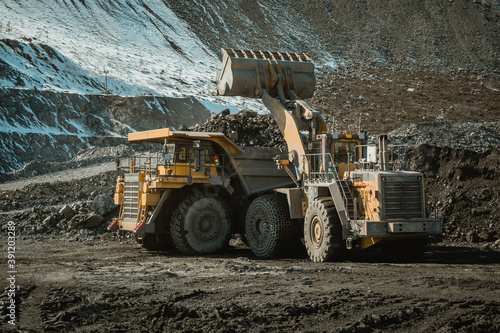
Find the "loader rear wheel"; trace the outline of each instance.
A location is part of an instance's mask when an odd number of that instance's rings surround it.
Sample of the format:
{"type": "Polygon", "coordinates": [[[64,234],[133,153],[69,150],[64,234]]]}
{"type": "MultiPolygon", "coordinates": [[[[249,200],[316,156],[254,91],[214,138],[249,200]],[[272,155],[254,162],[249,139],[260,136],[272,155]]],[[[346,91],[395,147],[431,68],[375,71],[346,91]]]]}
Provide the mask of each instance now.
{"type": "Polygon", "coordinates": [[[173,241],[179,251],[187,254],[210,253],[218,251],[224,248],[228,245],[231,234],[231,222],[230,210],[227,201],[220,197],[214,193],[203,193],[196,191],[187,196],[173,212],[171,220],[170,229],[173,241]]]}
{"type": "Polygon", "coordinates": [[[315,262],[322,262],[336,260],[340,260],[344,257],[346,250],[345,244],[342,238],[342,227],[334,203],[330,197],[322,197],[314,200],[309,206],[306,212],[304,227],[304,239],[307,252],[311,260],[315,262]]]}
{"type": "Polygon", "coordinates": [[[285,197],[277,194],[258,196],[250,205],[248,209],[245,221],[245,235],[252,252],[258,257],[268,258],[278,256],[294,250],[294,248],[298,243],[299,235],[298,224],[295,224],[290,220],[289,211],[285,197]]]}

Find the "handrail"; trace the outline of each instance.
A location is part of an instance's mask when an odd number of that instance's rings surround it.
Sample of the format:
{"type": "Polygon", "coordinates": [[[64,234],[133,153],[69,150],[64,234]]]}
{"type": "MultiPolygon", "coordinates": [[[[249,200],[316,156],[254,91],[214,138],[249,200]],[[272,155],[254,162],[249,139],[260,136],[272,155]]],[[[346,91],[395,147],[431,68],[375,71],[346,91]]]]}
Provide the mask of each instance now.
{"type": "MultiPolygon", "coordinates": [[[[305,154],[303,157],[306,164],[307,162],[309,167],[308,169],[309,171],[307,175],[309,181],[316,182],[335,182],[337,186],[340,190],[344,203],[344,207],[348,217],[349,215],[348,198],[346,193],[343,187],[340,183],[342,181],[339,176],[334,164],[333,159],[330,153],[322,154],[324,153],[317,153],[315,154],[305,154]]],[[[356,214],[356,206],[354,209],[356,214]]]]}
{"type": "MultiPolygon", "coordinates": [[[[117,165],[117,171],[125,173],[131,173],[144,172],[147,177],[151,180],[157,179],[160,176],[164,177],[166,176],[176,178],[186,178],[191,179],[194,165],[194,157],[184,153],[175,153],[172,161],[175,162],[166,161],[163,153],[159,152],[143,154],[140,153],[128,156],[118,156],[116,161],[117,165]],[[157,170],[161,166],[167,167],[172,170],[166,175],[160,175],[157,170]],[[188,174],[179,175],[178,168],[189,168],[188,174]],[[181,161],[179,161],[181,155],[183,155],[181,161]]],[[[225,174],[226,162],[224,156],[226,155],[218,154],[221,165],[215,165],[214,158],[215,155],[210,156],[210,162],[206,162],[206,164],[219,170],[221,176],[225,174]]]]}
{"type": "MultiPolygon", "coordinates": [[[[403,144],[401,145],[388,145],[387,150],[389,159],[388,164],[389,170],[397,171],[402,170],[407,170],[408,165],[408,161],[406,157],[406,152],[408,148],[408,145],[403,144]]],[[[378,160],[378,154],[376,154],[376,161],[367,161],[367,159],[361,159],[357,162],[354,163],[355,169],[360,170],[380,170],[380,163],[378,160]]],[[[355,147],[377,147],[377,145],[371,144],[365,145],[358,145],[355,147]]]]}

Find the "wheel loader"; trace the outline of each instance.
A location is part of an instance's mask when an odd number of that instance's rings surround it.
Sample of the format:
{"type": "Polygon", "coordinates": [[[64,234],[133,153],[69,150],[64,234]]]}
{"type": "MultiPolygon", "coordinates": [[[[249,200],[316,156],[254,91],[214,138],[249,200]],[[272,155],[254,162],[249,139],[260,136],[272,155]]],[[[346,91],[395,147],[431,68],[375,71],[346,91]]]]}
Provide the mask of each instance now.
{"type": "Polygon", "coordinates": [[[291,249],[289,244],[294,244],[295,230],[299,228],[310,259],[316,262],[339,260],[351,249],[378,246],[387,254],[398,257],[413,257],[423,253],[429,236],[441,234],[442,224],[440,220],[426,217],[423,174],[404,170],[399,153],[398,161],[390,159],[387,136],[380,136],[378,147],[367,145],[367,133],[328,133],[326,125],[321,115],[304,100],[313,96],[315,85],[314,64],[306,54],[279,52],[223,49],[222,68],[216,72],[216,94],[224,96],[240,96],[261,99],[274,118],[287,144],[288,156],[275,158],[278,169],[285,170],[296,186],[277,187],[273,190],[279,195],[256,196],[249,205],[245,219],[245,233],[250,247],[257,256],[266,257],[291,249]]]}

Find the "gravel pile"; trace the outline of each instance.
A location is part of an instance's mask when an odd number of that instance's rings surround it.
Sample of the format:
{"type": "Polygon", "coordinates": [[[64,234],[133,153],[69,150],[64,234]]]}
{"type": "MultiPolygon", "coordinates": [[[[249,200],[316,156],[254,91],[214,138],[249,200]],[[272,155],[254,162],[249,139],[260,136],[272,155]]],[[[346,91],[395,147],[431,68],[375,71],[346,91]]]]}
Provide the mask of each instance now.
{"type": "Polygon", "coordinates": [[[106,228],[111,219],[118,215],[118,206],[115,205],[112,197],[115,181],[115,172],[107,172],[96,176],[67,182],[41,183],[29,185],[19,190],[9,191],[0,191],[0,224],[2,232],[6,231],[8,220],[16,221],[16,229],[23,235],[54,234],[68,235],[89,234],[101,234],[106,232],[106,228]]]}
{"type": "Polygon", "coordinates": [[[453,124],[445,122],[437,123],[409,124],[401,127],[389,133],[389,139],[392,144],[407,144],[412,146],[422,144],[427,144],[442,147],[446,147],[476,151],[484,151],[491,148],[500,147],[500,122],[484,123],[457,123],[453,124]]]}

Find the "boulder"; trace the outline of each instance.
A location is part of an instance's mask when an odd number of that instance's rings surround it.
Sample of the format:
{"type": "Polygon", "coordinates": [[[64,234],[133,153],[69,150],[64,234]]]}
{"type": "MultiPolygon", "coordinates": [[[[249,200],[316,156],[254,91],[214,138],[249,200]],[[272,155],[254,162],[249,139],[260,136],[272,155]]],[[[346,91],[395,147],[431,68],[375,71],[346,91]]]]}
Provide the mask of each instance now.
{"type": "Polygon", "coordinates": [[[90,229],[98,227],[104,220],[105,219],[101,216],[96,214],[89,214],[83,221],[82,220],[78,226],[80,228],[90,229]]]}
{"type": "Polygon", "coordinates": [[[65,205],[59,210],[59,214],[60,214],[69,219],[73,218],[76,214],[76,212],[67,205],[65,205]]]}
{"type": "Polygon", "coordinates": [[[112,211],[116,206],[114,202],[114,200],[110,195],[106,194],[100,194],[93,200],[91,204],[91,208],[94,213],[98,215],[103,216],[112,211]]]}

